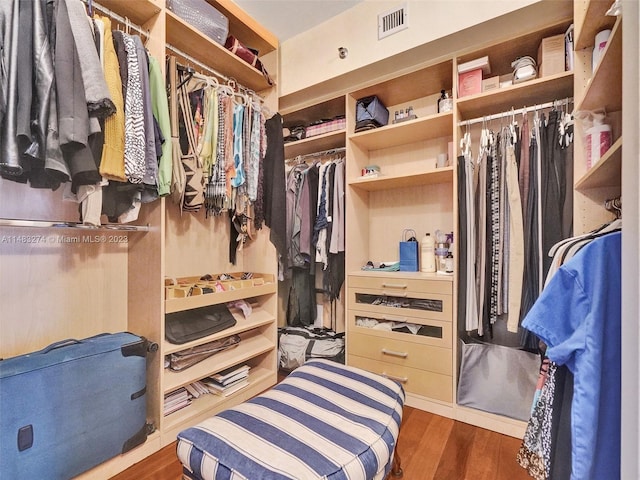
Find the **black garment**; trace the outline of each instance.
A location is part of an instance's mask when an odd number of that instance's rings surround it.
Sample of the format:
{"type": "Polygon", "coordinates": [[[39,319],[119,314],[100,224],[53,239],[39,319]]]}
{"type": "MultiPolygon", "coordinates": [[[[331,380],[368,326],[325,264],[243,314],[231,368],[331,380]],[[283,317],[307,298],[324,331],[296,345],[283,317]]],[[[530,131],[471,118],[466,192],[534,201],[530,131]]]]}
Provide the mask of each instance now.
{"type": "Polygon", "coordinates": [[[569,480],[571,476],[571,460],[572,456],[571,441],[571,408],[573,396],[573,375],[569,370],[566,365],[559,365],[556,370],[556,382],[553,403],[553,409],[551,431],[552,442],[551,457],[550,479],[557,480],[569,480]]]}
{"type": "Polygon", "coordinates": [[[475,288],[475,285],[467,286],[467,241],[467,218],[466,199],[469,192],[466,191],[466,179],[465,160],[464,156],[458,156],[457,161],[458,189],[458,254],[458,320],[457,324],[459,332],[466,330],[466,296],[467,288],[475,288]]]}
{"type": "Polygon", "coordinates": [[[540,214],[542,219],[542,255],[543,275],[541,282],[545,279],[553,259],[548,254],[552,246],[563,239],[563,216],[566,193],[566,150],[561,148],[558,136],[559,111],[553,110],[549,112],[547,122],[541,124],[541,149],[542,155],[540,187],[542,206],[542,210],[540,214]]]}
{"type": "MultiPolygon", "coordinates": [[[[524,248],[525,254],[523,288],[520,319],[524,318],[533,305],[539,294],[539,268],[538,235],[538,209],[537,198],[538,190],[537,157],[538,139],[531,135],[529,151],[529,183],[527,203],[527,209],[523,220],[524,228],[524,248]]],[[[530,351],[537,351],[538,345],[537,337],[524,328],[520,328],[521,340],[521,346],[530,351]]]]}
{"type": "Polygon", "coordinates": [[[267,139],[267,147],[264,162],[265,175],[264,180],[264,211],[265,223],[270,229],[270,240],[281,258],[286,258],[286,195],[284,155],[283,126],[282,116],[277,113],[265,122],[265,127],[267,139]]]}
{"type": "Polygon", "coordinates": [[[291,286],[289,292],[287,315],[287,325],[291,326],[310,325],[314,323],[316,317],[315,284],[314,280],[315,276],[309,275],[308,268],[296,268],[292,268],[291,286]]]}
{"type": "Polygon", "coordinates": [[[125,46],[123,37],[124,33],[118,30],[114,30],[112,33],[114,48],[118,59],[120,76],[122,85],[122,89],[123,99],[126,99],[126,95],[128,80],[128,64],[126,48],[125,46]]]}

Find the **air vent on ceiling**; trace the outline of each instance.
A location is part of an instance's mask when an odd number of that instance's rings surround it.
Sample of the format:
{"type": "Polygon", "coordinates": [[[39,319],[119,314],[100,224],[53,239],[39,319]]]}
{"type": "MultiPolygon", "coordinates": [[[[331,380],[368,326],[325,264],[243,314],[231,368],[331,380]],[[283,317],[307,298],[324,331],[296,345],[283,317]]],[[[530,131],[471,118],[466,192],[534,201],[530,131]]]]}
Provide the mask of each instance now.
{"type": "Polygon", "coordinates": [[[394,9],[378,14],[378,38],[379,40],[393,34],[405,29],[408,28],[408,22],[407,5],[406,3],[394,9]]]}

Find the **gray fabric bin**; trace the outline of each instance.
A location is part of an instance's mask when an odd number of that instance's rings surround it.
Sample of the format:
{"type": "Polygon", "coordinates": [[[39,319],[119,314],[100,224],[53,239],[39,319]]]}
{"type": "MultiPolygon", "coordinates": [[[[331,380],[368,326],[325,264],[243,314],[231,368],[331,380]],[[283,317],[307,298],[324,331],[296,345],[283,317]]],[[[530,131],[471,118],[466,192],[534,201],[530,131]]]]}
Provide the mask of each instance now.
{"type": "Polygon", "coordinates": [[[224,45],[228,35],[229,25],[228,18],[216,9],[205,0],[167,0],[167,8],[186,22],[219,44],[224,45]]]}
{"type": "Polygon", "coordinates": [[[458,404],[524,421],[529,421],[534,393],[539,375],[540,359],[538,355],[514,348],[491,344],[465,343],[460,341],[461,362],[457,393],[457,400],[458,404]]]}

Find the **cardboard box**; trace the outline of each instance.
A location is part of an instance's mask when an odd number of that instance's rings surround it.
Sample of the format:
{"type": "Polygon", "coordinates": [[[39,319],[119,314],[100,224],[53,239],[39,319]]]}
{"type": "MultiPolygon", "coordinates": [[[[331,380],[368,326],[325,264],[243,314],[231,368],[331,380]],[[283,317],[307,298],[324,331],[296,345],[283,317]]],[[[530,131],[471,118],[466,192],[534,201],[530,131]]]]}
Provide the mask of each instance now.
{"type": "Polygon", "coordinates": [[[547,37],[542,40],[538,50],[538,77],[542,77],[556,74],[564,72],[566,60],[565,55],[565,34],[560,34],[555,36],[547,37]]]}
{"type": "Polygon", "coordinates": [[[482,80],[482,92],[485,92],[494,90],[498,89],[500,85],[499,76],[494,76],[482,80]]]}
{"type": "Polygon", "coordinates": [[[478,67],[478,69],[458,74],[458,97],[461,98],[470,95],[481,93],[482,89],[482,69],[478,67]]]}

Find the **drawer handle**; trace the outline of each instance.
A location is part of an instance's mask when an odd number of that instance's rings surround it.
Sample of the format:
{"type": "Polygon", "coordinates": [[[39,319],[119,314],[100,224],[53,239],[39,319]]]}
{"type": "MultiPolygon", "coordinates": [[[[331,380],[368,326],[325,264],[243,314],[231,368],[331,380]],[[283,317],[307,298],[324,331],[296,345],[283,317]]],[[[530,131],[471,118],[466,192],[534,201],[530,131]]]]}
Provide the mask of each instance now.
{"type": "Polygon", "coordinates": [[[392,380],[397,381],[404,384],[405,383],[408,381],[408,377],[399,377],[387,374],[388,373],[383,372],[382,375],[384,377],[392,380]]]}
{"type": "MultiPolygon", "coordinates": [[[[400,293],[394,293],[396,292],[392,293],[391,296],[401,297],[405,298],[407,297],[407,293],[406,292],[400,293]]],[[[387,292],[383,290],[381,293],[384,296],[390,295],[388,292],[387,292]]]]}
{"type": "Polygon", "coordinates": [[[402,352],[389,350],[385,348],[381,350],[384,355],[394,356],[395,357],[405,358],[409,357],[407,352],[402,352]]]}
{"type": "Polygon", "coordinates": [[[408,285],[404,284],[399,284],[387,283],[383,283],[382,286],[382,288],[389,288],[406,289],[408,285]]]}
{"type": "Polygon", "coordinates": [[[384,316],[383,315],[380,319],[380,320],[387,321],[395,322],[406,323],[407,321],[406,317],[402,318],[391,318],[384,316]]]}

